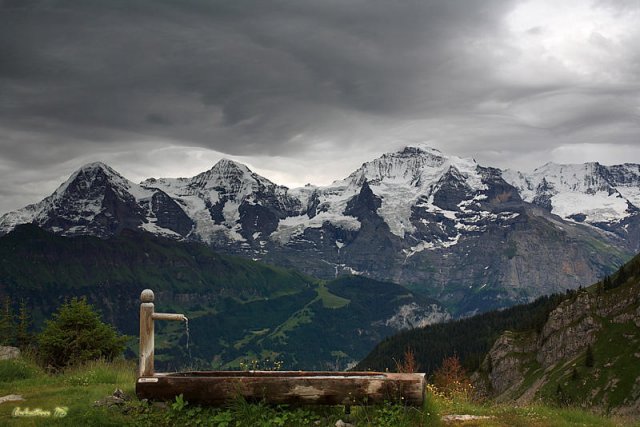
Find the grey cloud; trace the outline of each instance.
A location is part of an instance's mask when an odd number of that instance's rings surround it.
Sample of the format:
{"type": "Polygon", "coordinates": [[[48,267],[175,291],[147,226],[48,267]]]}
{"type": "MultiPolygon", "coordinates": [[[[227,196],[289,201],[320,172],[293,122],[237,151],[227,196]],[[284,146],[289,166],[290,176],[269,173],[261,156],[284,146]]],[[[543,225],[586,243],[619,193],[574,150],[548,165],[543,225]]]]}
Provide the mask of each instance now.
{"type": "MultiPolygon", "coordinates": [[[[403,2],[390,7],[387,2],[148,2],[32,2],[30,7],[12,7],[16,2],[5,2],[2,17],[2,60],[3,91],[9,99],[1,110],[3,117],[32,128],[38,121],[51,122],[73,133],[79,127],[91,128],[95,139],[112,140],[114,131],[131,131],[171,138],[227,151],[250,152],[242,146],[257,137],[263,140],[261,145],[249,144],[251,150],[271,150],[279,145],[288,150],[287,140],[313,126],[316,132],[332,133],[335,126],[349,126],[349,120],[335,122],[337,110],[343,115],[354,111],[386,115],[416,114],[415,108],[442,108],[451,94],[437,92],[443,87],[441,68],[460,60],[450,46],[462,37],[471,38],[494,27],[502,3],[485,3],[480,9],[469,8],[465,2],[403,2]],[[317,124],[327,120],[327,130],[317,124]]],[[[464,77],[455,86],[466,85],[464,77]]]]}
{"type": "MultiPolygon", "coordinates": [[[[603,50],[607,55],[607,81],[578,81],[560,65],[527,72],[527,66],[511,71],[511,66],[529,53],[510,42],[504,19],[519,1],[407,0],[392,2],[377,0],[270,1],[140,0],[0,0],[0,149],[7,166],[0,174],[8,178],[17,168],[38,169],[50,177],[89,157],[119,158],[119,152],[143,163],[151,146],[201,147],[224,154],[267,159],[271,156],[322,162],[345,151],[356,167],[375,153],[397,148],[407,141],[431,140],[442,150],[492,161],[505,156],[525,156],[584,141],[626,144],[638,137],[640,54],[633,43],[603,50]]],[[[635,12],[634,2],[601,2],[598,6],[622,15],[635,12]]],[[[528,37],[544,37],[546,29],[532,22],[528,37]]],[[[611,43],[605,38],[593,35],[593,44],[611,43]]],[[[12,180],[12,193],[23,184],[12,180]]]]}

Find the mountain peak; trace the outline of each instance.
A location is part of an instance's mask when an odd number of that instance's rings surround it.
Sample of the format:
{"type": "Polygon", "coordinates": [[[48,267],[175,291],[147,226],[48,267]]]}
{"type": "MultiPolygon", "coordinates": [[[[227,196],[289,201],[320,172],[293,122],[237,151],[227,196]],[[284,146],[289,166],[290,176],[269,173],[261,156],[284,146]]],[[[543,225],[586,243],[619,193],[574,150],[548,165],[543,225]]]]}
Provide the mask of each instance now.
{"type": "Polygon", "coordinates": [[[87,176],[94,176],[101,173],[109,177],[118,181],[128,181],[121,174],[105,163],[99,161],[91,162],[83,165],[79,168],[70,176],[69,180],[73,180],[82,175],[87,176]]]}
{"type": "Polygon", "coordinates": [[[232,160],[227,158],[222,158],[213,166],[211,170],[214,171],[219,172],[231,170],[235,170],[240,171],[246,173],[252,173],[247,166],[241,163],[232,160]]]}
{"type": "Polygon", "coordinates": [[[99,161],[85,164],[78,169],[61,185],[57,188],[53,195],[55,196],[59,196],[65,193],[72,184],[75,183],[74,187],[85,188],[85,189],[91,186],[96,179],[100,180],[102,175],[109,181],[118,186],[128,189],[131,187],[130,182],[116,171],[106,164],[99,161]]]}
{"type": "Polygon", "coordinates": [[[430,154],[434,156],[444,157],[443,153],[439,150],[433,147],[432,147],[425,143],[413,143],[405,146],[403,149],[399,150],[400,153],[405,153],[410,154],[421,153],[430,154]]]}
{"type": "Polygon", "coordinates": [[[210,170],[200,173],[189,180],[194,187],[203,189],[206,188],[226,188],[234,194],[248,194],[260,187],[275,186],[271,181],[253,172],[245,165],[229,159],[223,158],[216,163],[210,170]]]}
{"type": "Polygon", "coordinates": [[[364,164],[347,178],[352,183],[359,187],[366,178],[372,186],[376,186],[383,182],[394,185],[404,183],[414,187],[428,186],[436,181],[448,170],[453,167],[469,179],[473,180],[475,184],[470,186],[474,188],[482,186],[477,171],[478,164],[472,159],[445,155],[439,150],[422,143],[408,145],[398,151],[387,153],[378,158],[364,164]]]}
{"type": "Polygon", "coordinates": [[[83,165],[77,170],[80,171],[87,171],[99,169],[104,170],[112,170],[109,166],[104,163],[100,161],[95,161],[97,162],[91,162],[83,165]]]}
{"type": "Polygon", "coordinates": [[[254,173],[245,165],[226,158],[222,158],[210,169],[192,178],[192,181],[201,183],[208,182],[216,182],[218,186],[221,182],[227,182],[230,180],[235,181],[239,180],[243,181],[248,180],[252,181],[255,180],[254,173]]]}

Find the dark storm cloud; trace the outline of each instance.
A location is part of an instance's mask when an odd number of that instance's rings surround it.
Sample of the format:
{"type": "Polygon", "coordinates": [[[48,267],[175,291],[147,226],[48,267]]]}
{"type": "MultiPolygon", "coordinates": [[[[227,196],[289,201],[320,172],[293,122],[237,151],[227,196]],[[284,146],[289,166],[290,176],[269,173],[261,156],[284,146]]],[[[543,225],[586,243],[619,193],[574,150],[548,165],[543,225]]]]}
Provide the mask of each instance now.
{"type": "MultiPolygon", "coordinates": [[[[194,159],[194,147],[239,156],[264,164],[275,158],[295,159],[300,165],[291,174],[306,170],[319,176],[333,171],[338,179],[360,163],[406,142],[430,140],[442,150],[504,165],[499,159],[522,157],[520,164],[548,160],[549,153],[560,146],[584,143],[633,144],[638,140],[640,105],[640,33],[632,28],[640,14],[637,2],[572,1],[562,2],[419,0],[226,1],[192,0],[173,1],[95,0],[0,0],[0,176],[2,180],[0,212],[23,205],[14,195],[47,187],[86,160],[114,159],[127,169],[162,173],[162,168],[150,169],[148,163],[159,158],[156,148],[181,146],[186,151],[181,160],[194,159]],[[576,44],[571,39],[585,27],[568,28],[595,18],[583,11],[605,14],[611,21],[599,23],[576,44]],[[332,165],[310,167],[329,158],[332,165]]],[[[273,160],[271,170],[290,163],[273,160]]]]}
{"type": "Polygon", "coordinates": [[[134,132],[162,137],[232,153],[273,152],[298,149],[287,142],[298,133],[332,134],[335,127],[348,126],[350,113],[389,116],[421,115],[423,109],[450,109],[450,98],[468,97],[471,92],[482,92],[463,74],[452,88],[442,84],[442,68],[450,68],[455,75],[465,41],[491,30],[500,14],[493,2],[483,2],[482,6],[469,8],[467,2],[442,2],[408,1],[396,3],[361,1],[342,2],[186,1],[177,2],[15,1],[3,3],[0,27],[0,82],[4,100],[0,109],[4,127],[48,130],[48,138],[81,138],[100,141],[123,139],[122,133],[134,132]]]}

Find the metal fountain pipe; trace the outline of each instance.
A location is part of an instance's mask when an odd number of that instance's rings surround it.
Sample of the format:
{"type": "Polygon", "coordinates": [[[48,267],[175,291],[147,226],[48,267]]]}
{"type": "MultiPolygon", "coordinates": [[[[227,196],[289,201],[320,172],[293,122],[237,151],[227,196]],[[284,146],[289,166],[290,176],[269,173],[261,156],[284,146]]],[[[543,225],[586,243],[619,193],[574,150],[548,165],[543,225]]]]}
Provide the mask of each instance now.
{"type": "Polygon", "coordinates": [[[187,321],[187,317],[182,314],[166,313],[154,313],[154,293],[151,289],[146,289],[141,292],[140,319],[139,375],[139,377],[154,376],[154,320],[164,320],[187,321]]]}

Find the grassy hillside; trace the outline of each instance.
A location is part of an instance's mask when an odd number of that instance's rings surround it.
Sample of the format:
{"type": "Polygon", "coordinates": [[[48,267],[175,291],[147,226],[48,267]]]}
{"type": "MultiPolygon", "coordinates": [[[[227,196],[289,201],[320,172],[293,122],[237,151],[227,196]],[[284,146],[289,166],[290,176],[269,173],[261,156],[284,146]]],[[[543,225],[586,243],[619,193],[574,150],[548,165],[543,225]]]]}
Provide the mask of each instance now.
{"type": "Polygon", "coordinates": [[[176,400],[164,408],[139,401],[134,394],[135,375],[134,364],[125,360],[111,363],[95,362],[69,369],[58,375],[49,375],[28,359],[0,361],[0,396],[14,394],[21,395],[25,400],[0,404],[0,426],[155,426],[209,426],[213,427],[250,426],[306,426],[333,427],[340,418],[360,427],[410,427],[447,425],[490,426],[599,426],[606,427],[635,425],[628,419],[597,416],[577,409],[564,409],[538,405],[518,407],[507,405],[474,404],[466,401],[446,399],[429,388],[425,405],[417,408],[407,407],[390,402],[383,405],[353,408],[348,419],[342,406],[328,407],[271,407],[261,404],[251,404],[241,401],[230,402],[228,406],[220,408],[210,408],[197,406],[176,400]],[[93,406],[94,402],[112,394],[118,387],[133,399],[124,405],[111,408],[93,406]],[[13,415],[15,408],[48,411],[50,415],[23,417],[13,415]],[[465,422],[446,421],[446,416],[465,414],[481,418],[465,422]],[[58,407],[58,417],[54,416],[58,407]]]}
{"type": "Polygon", "coordinates": [[[191,333],[194,351],[204,355],[218,355],[219,360],[213,360],[211,366],[218,368],[237,368],[241,362],[266,359],[282,361],[285,367],[296,369],[344,369],[367,353],[383,338],[394,333],[394,329],[382,321],[392,316],[400,305],[417,301],[424,305],[435,302],[414,295],[401,286],[353,276],[346,276],[308,289],[295,295],[290,295],[278,298],[243,302],[231,301],[216,313],[202,315],[192,322],[191,333]]]}

